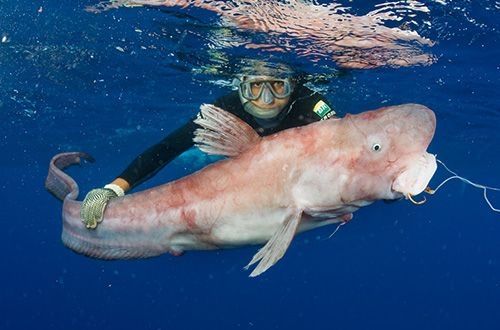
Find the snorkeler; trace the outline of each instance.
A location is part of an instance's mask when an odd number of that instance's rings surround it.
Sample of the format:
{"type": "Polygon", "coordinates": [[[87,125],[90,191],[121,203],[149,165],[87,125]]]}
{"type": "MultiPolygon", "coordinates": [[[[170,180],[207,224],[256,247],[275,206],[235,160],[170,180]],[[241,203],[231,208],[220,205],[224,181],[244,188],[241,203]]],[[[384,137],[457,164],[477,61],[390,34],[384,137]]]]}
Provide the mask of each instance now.
{"type": "MultiPolygon", "coordinates": [[[[281,65],[271,67],[263,65],[255,65],[240,74],[237,80],[238,84],[238,90],[216,100],[214,105],[237,116],[254,128],[260,136],[266,136],[290,128],[304,125],[317,121],[335,117],[336,113],[325,98],[320,94],[306,87],[294,74],[290,67],[281,65]]],[[[110,200],[119,196],[123,196],[133,188],[151,177],[171,161],[194,145],[193,138],[194,131],[199,127],[193,122],[194,118],[170,134],[158,143],[152,146],[136,157],[122,173],[112,182],[103,187],[91,190],[84,199],[81,210],[81,218],[87,228],[96,228],[97,224],[102,221],[105,208],[110,200]]]]}

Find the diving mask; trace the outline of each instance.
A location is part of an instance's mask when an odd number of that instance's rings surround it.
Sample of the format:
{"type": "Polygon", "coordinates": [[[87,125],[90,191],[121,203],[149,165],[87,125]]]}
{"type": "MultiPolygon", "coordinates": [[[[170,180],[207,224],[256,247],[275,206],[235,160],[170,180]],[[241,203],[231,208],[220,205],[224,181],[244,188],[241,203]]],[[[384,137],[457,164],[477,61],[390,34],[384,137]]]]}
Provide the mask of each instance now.
{"type": "Polygon", "coordinates": [[[258,100],[260,98],[263,103],[267,104],[271,104],[275,98],[284,99],[290,96],[293,90],[293,87],[290,79],[288,78],[281,79],[267,76],[254,76],[252,77],[243,77],[239,85],[239,90],[241,97],[247,100],[252,101],[258,100]]]}

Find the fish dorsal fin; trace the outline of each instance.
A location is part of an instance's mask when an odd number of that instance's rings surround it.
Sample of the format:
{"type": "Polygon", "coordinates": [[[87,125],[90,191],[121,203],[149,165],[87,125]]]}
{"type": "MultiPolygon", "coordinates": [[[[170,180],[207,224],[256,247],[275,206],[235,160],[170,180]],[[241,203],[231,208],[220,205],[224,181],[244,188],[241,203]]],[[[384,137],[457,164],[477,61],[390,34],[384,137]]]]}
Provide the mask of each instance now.
{"type": "Polygon", "coordinates": [[[194,122],[202,127],[195,130],[193,140],[198,148],[208,154],[234,157],[240,154],[260,140],[260,136],[256,133],[252,127],[234,115],[224,110],[213,105],[203,104],[200,108],[200,113],[194,122]]]}
{"type": "Polygon", "coordinates": [[[291,242],[296,232],[302,216],[302,211],[297,210],[293,210],[293,212],[289,213],[278,229],[271,238],[254,256],[245,269],[247,269],[252,265],[259,262],[250,275],[250,277],[256,277],[267,270],[283,257],[291,242]]]}

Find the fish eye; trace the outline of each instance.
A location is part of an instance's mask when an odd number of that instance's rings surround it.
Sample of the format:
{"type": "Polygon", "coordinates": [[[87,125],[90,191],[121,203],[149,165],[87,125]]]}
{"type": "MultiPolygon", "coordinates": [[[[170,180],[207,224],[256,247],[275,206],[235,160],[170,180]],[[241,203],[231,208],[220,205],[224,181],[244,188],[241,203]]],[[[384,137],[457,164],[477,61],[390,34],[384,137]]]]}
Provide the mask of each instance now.
{"type": "Polygon", "coordinates": [[[381,150],[382,148],[380,144],[376,143],[375,142],[372,146],[372,150],[376,152],[382,151],[381,150]]]}

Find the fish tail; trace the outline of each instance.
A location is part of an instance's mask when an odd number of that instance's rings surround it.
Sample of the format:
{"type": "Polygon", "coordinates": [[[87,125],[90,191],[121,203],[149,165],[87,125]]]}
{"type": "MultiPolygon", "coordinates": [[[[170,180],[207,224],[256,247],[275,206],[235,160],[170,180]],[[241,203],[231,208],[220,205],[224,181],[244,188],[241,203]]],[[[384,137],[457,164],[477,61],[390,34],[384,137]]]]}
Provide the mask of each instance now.
{"type": "Polygon", "coordinates": [[[53,157],[50,162],[48,173],[45,184],[46,189],[56,197],[61,200],[68,198],[74,200],[78,197],[79,192],[79,188],[76,182],[70,176],[62,171],[67,167],[76,164],[80,164],[82,158],[93,163],[94,159],[89,155],[82,152],[69,152],[67,153],[61,153],[53,157]]]}

